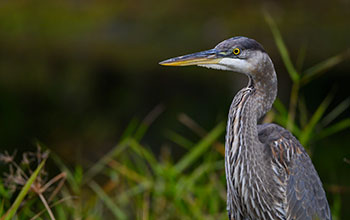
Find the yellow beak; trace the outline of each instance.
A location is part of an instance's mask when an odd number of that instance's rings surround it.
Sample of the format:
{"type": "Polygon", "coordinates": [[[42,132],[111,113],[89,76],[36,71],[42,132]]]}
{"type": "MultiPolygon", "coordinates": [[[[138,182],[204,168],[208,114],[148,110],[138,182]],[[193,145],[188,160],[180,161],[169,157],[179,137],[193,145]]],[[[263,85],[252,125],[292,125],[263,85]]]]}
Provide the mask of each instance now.
{"type": "Polygon", "coordinates": [[[210,64],[217,64],[222,58],[217,56],[217,50],[213,49],[209,50],[196,53],[186,55],[168,59],[159,63],[160,65],[169,66],[187,66],[191,65],[210,64]]]}

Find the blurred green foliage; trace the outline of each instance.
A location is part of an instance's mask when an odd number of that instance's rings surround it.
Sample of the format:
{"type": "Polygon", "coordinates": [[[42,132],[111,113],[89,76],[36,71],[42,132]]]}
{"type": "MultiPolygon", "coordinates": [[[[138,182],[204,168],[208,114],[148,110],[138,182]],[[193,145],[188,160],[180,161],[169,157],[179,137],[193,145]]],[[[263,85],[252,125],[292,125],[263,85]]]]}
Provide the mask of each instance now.
{"type": "MultiPolygon", "coordinates": [[[[235,35],[252,37],[262,43],[274,61],[279,81],[279,98],[265,120],[277,122],[290,129],[307,147],[326,189],[335,219],[349,219],[350,211],[345,208],[350,204],[350,165],[343,160],[350,158],[349,139],[349,107],[349,59],[345,56],[349,49],[350,3],[342,0],[332,1],[243,1],[163,1],[156,0],[144,1],[28,1],[14,0],[0,2],[0,129],[1,151],[17,149],[21,152],[30,149],[31,143],[39,141],[48,145],[53,152],[51,156],[61,171],[67,173],[65,186],[51,205],[57,219],[81,218],[86,219],[124,218],[153,219],[171,219],[177,216],[181,219],[225,219],[225,186],[222,156],[222,125],[234,93],[245,84],[244,78],[235,74],[193,67],[165,69],[157,64],[166,58],[210,48],[220,41],[235,35]],[[186,113],[190,119],[199,123],[203,128],[188,126],[196,132],[190,132],[182,124],[190,125],[182,112],[186,113]],[[263,11],[270,13],[276,23],[265,22],[263,11]],[[108,153],[120,136],[119,144],[108,153]],[[207,136],[205,130],[211,130],[207,136]]],[[[33,216],[39,213],[47,219],[45,208],[38,198],[31,193],[25,207],[19,210],[19,216],[33,216]]],[[[14,198],[3,185],[0,178],[0,214],[9,208],[14,198]]],[[[53,169],[48,171],[52,177],[57,170],[53,169]]]]}

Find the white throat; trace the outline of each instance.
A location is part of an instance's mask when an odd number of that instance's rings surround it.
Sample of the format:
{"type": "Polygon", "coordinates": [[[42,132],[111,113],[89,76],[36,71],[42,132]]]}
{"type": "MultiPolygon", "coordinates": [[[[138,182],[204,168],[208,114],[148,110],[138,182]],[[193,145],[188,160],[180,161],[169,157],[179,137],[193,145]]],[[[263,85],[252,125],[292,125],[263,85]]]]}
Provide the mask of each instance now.
{"type": "Polygon", "coordinates": [[[223,58],[216,64],[201,64],[197,65],[200,66],[215,69],[230,71],[238,72],[240,73],[249,74],[252,70],[251,64],[245,60],[244,59],[232,58],[223,58]]]}

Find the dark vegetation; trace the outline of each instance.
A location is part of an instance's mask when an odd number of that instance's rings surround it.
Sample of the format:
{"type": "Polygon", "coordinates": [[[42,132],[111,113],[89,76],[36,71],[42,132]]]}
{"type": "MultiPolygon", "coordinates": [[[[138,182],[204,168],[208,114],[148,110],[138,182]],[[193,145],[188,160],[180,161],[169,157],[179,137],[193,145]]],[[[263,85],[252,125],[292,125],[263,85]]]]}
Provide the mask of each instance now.
{"type": "Polygon", "coordinates": [[[221,10],[212,11],[213,4],[202,0],[200,5],[185,1],[140,3],[136,6],[126,2],[117,2],[110,5],[105,2],[73,3],[63,1],[59,3],[9,1],[0,5],[0,42],[2,46],[0,53],[0,119],[1,154],[0,203],[0,219],[118,219],[227,219],[225,199],[226,195],[224,168],[224,135],[227,110],[235,92],[244,85],[244,78],[232,73],[194,68],[173,68],[163,69],[156,64],[166,58],[208,48],[232,35],[247,35],[261,42],[274,61],[279,79],[279,98],[262,122],[276,122],[291,130],[308,151],[323,182],[335,220],[349,219],[350,190],[349,109],[349,33],[349,19],[343,19],[350,6],[346,1],[332,4],[318,1],[313,11],[308,11],[309,5],[296,5],[268,3],[262,7],[274,14],[261,13],[261,7],[246,3],[234,7],[225,5],[218,6],[221,10]],[[256,27],[253,32],[248,26],[256,27]],[[295,20],[289,20],[292,14],[295,20]],[[322,15],[327,12],[327,19],[322,15]]]}

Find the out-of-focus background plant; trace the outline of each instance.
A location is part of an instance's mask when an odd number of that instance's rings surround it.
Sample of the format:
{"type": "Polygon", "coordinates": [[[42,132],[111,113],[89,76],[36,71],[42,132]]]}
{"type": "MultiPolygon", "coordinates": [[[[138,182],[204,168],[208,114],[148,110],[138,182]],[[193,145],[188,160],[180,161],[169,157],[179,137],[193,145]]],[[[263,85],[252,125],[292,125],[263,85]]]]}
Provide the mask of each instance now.
{"type": "Polygon", "coordinates": [[[323,182],[331,207],[334,219],[350,219],[350,187],[350,125],[349,94],[350,2],[345,0],[333,1],[267,1],[263,2],[247,1],[135,1],[15,1],[0,2],[0,150],[1,154],[0,203],[1,219],[62,219],[226,219],[223,147],[226,116],[231,101],[235,93],[246,84],[246,77],[233,73],[193,67],[183,68],[166,68],[159,66],[158,62],[167,58],[214,47],[220,41],[236,35],[248,36],[262,43],[274,62],[279,80],[279,99],[263,121],[279,123],[293,132],[307,149],[323,182]]]}

